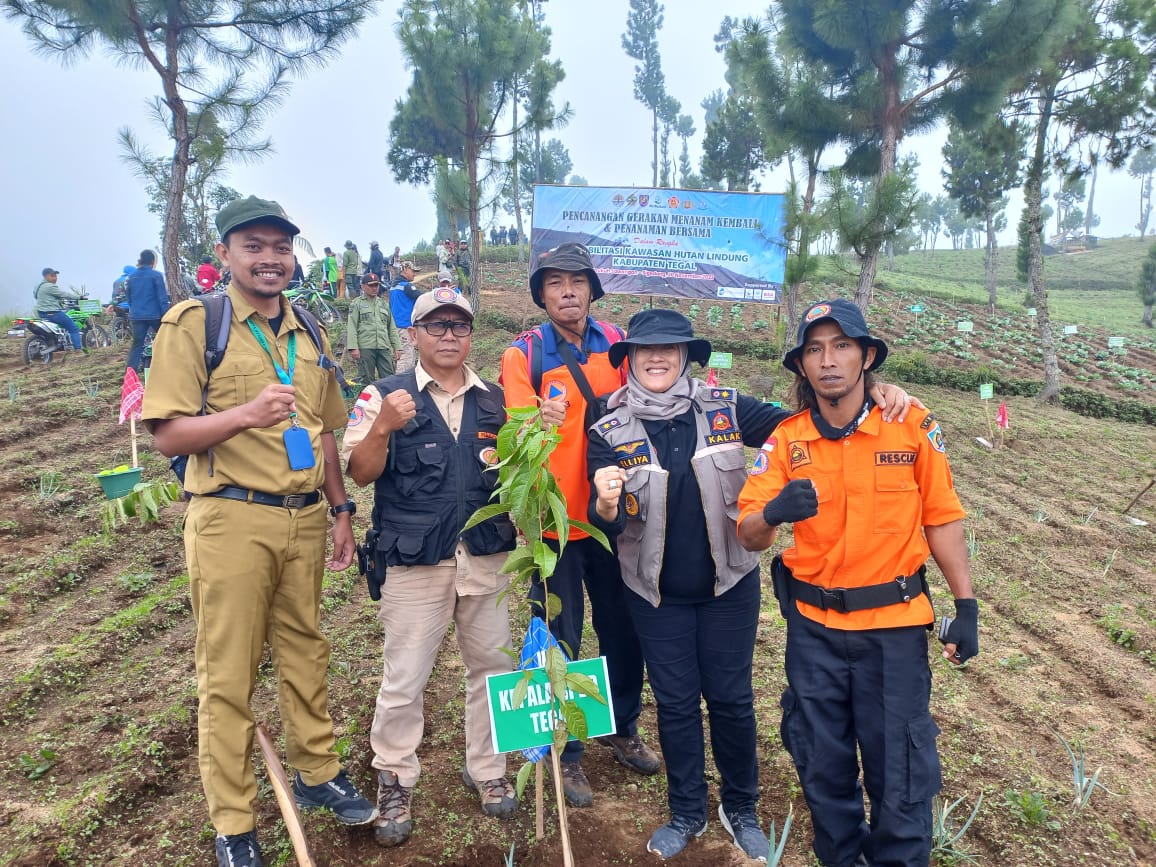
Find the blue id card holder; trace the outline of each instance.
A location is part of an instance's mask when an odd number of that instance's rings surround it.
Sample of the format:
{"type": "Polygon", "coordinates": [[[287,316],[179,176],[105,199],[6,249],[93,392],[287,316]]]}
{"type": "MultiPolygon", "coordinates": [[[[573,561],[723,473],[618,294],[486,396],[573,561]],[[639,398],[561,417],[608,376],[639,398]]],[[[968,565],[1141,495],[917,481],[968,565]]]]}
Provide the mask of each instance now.
{"type": "Polygon", "coordinates": [[[300,426],[295,422],[283,432],[283,439],[289,464],[291,470],[309,469],[315,466],[315,457],[308,431],[300,426]]]}

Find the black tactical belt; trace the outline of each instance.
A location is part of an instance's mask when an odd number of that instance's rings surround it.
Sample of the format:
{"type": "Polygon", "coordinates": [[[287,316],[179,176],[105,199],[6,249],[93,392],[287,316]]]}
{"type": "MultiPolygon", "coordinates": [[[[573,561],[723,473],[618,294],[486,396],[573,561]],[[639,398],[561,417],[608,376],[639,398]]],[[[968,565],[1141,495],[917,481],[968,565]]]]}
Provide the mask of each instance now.
{"type": "Polygon", "coordinates": [[[928,592],[925,576],[926,567],[922,567],[912,576],[899,576],[891,581],[880,584],[851,588],[827,588],[804,582],[790,575],[790,586],[792,598],[822,609],[846,613],[909,602],[920,594],[928,592]]]}
{"type": "Polygon", "coordinates": [[[298,509],[313,505],[319,502],[321,493],[317,490],[307,494],[275,495],[234,486],[225,486],[219,490],[201,495],[255,503],[266,506],[298,509]]]}

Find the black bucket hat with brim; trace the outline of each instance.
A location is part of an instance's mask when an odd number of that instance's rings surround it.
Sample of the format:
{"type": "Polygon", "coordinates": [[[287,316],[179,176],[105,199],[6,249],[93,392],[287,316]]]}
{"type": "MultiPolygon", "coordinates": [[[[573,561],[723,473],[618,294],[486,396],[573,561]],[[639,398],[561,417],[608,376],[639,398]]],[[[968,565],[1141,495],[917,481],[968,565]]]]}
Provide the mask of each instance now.
{"type": "Polygon", "coordinates": [[[815,303],[805,311],[798,326],[796,346],[786,353],[782,361],[783,366],[792,373],[799,373],[797,362],[802,352],[808,329],[815,324],[829,320],[835,322],[846,336],[858,340],[865,346],[873,346],[876,350],[876,355],[867,370],[874,370],[882,365],[888,354],[888,347],[883,340],[871,336],[862,312],[856,304],[846,299],[834,299],[815,303]]]}
{"type": "Polygon", "coordinates": [[[628,326],[627,337],[611,346],[608,352],[608,359],[614,367],[620,366],[630,347],[687,344],[689,360],[704,365],[708,362],[712,350],[710,342],[702,338],[695,337],[692,323],[683,315],[673,310],[657,308],[640,311],[632,317],[628,326]]]}

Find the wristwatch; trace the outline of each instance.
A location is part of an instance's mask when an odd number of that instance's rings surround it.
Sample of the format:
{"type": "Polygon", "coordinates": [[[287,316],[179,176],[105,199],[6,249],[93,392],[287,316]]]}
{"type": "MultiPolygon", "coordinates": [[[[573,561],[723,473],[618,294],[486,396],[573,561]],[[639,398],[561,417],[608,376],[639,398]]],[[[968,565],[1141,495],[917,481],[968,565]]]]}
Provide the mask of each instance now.
{"type": "Polygon", "coordinates": [[[340,514],[345,512],[349,512],[351,517],[356,514],[357,506],[353,500],[349,500],[340,505],[330,507],[329,510],[331,516],[335,517],[340,514]]]}

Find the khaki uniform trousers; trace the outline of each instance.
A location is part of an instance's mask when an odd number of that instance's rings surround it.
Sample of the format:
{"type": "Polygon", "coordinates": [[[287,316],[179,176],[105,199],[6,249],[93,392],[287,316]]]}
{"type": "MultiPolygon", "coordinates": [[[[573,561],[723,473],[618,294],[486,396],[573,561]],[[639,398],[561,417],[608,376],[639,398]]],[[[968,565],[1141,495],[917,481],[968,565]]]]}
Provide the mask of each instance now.
{"type": "Polygon", "coordinates": [[[197,626],[195,653],[198,688],[199,766],[212,824],[219,834],[238,834],[254,829],[253,801],[258,797],[251,756],[255,720],[249,705],[265,641],[269,642],[276,671],[280,712],[289,763],[300,771],[306,785],[318,785],[332,779],[341,768],[334,750],[333,725],[327,709],[327,674],[330,646],[319,630],[321,587],[328,528],[324,501],[302,509],[279,508],[197,495],[189,505],[184,530],[192,607],[197,626]]]}
{"type": "Polygon", "coordinates": [[[400,356],[396,363],[396,373],[401,373],[413,369],[416,365],[416,350],[412,342],[408,328],[399,328],[398,331],[401,341],[400,352],[400,356]]]}
{"type": "MultiPolygon", "coordinates": [[[[512,660],[500,649],[511,645],[507,598],[498,599],[508,582],[508,576],[497,573],[508,555],[470,556],[459,542],[455,557],[431,566],[389,567],[382,591],[379,614],[384,628],[383,676],[370,737],[374,754],[373,767],[395,773],[403,787],[414,787],[421,772],[417,751],[424,733],[423,694],[449,623],[453,622],[465,669],[466,687],[465,718],[466,770],[478,782],[506,776],[506,755],[493,752],[485,676],[512,671],[512,660]]],[[[448,724],[440,707],[433,723],[440,728],[448,724]]]]}

